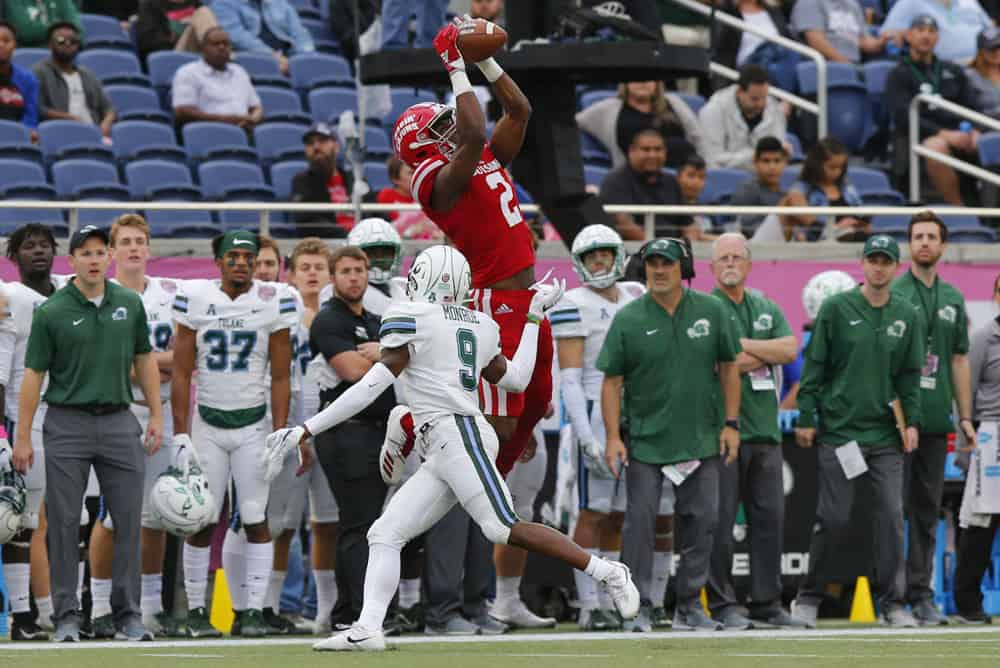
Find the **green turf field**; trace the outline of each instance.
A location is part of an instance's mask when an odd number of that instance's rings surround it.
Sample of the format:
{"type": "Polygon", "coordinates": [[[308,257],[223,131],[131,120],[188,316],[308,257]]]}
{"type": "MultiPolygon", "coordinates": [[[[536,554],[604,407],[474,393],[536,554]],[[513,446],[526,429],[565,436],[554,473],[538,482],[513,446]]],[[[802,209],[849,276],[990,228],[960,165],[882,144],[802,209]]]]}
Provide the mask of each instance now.
{"type": "Polygon", "coordinates": [[[393,650],[382,654],[340,654],[311,652],[309,639],[245,641],[164,642],[135,644],[85,643],[73,646],[0,644],[0,666],[26,666],[32,668],[130,668],[134,666],[204,666],[212,668],[308,668],[312,666],[374,666],[390,668],[460,668],[492,664],[506,668],[671,667],[750,668],[780,666],[856,666],[875,665],[879,668],[939,666],[1000,666],[1000,629],[973,629],[966,627],[898,632],[853,627],[849,629],[826,628],[811,633],[755,632],[712,634],[663,633],[644,635],[558,633],[554,634],[514,634],[492,639],[462,638],[445,642],[419,636],[402,638],[393,650]]]}

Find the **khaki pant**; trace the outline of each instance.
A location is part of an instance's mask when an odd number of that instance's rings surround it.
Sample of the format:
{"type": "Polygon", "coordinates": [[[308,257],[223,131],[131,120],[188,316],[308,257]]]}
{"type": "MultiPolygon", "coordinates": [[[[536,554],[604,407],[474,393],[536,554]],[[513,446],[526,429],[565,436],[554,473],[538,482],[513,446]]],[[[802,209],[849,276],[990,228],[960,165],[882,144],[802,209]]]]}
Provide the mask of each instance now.
{"type": "Polygon", "coordinates": [[[188,25],[179,38],[175,46],[175,51],[200,52],[200,45],[205,33],[211,28],[218,26],[218,21],[211,9],[208,7],[202,6],[194,12],[188,25]]]}

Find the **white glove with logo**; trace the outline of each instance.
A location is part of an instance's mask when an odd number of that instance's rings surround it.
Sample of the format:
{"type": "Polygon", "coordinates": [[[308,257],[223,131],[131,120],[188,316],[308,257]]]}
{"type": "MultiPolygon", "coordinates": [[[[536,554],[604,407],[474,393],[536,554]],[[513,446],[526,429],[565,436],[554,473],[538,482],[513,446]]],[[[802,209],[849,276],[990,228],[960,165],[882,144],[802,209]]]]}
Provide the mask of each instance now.
{"type": "Polygon", "coordinates": [[[394,486],[399,484],[403,476],[405,465],[405,458],[402,453],[402,444],[386,438],[381,448],[380,455],[380,473],[384,483],[388,486],[394,486]]]}
{"type": "Polygon", "coordinates": [[[614,475],[606,463],[605,454],[605,445],[595,440],[586,443],[580,442],[579,447],[587,470],[600,477],[605,478],[614,478],[614,475]]]}
{"type": "Polygon", "coordinates": [[[189,435],[185,433],[173,435],[171,443],[173,447],[179,450],[187,449],[191,454],[194,450],[193,443],[189,435]]]}
{"type": "Polygon", "coordinates": [[[561,279],[553,279],[550,284],[542,282],[536,283],[532,288],[535,292],[529,307],[529,315],[540,320],[544,319],[547,313],[562,297],[565,290],[565,280],[561,279]]]}
{"type": "Polygon", "coordinates": [[[296,427],[279,429],[267,436],[264,448],[260,456],[260,464],[263,471],[263,477],[266,482],[271,482],[278,476],[284,465],[285,458],[294,450],[298,451],[298,446],[305,434],[305,429],[300,426],[296,427]]]}

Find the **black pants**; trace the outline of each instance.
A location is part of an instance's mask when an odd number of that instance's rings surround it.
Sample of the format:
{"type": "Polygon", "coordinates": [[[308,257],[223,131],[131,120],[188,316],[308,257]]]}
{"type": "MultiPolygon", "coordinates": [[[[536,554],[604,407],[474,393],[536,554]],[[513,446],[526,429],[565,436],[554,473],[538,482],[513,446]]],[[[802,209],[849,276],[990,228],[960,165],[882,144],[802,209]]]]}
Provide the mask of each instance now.
{"type": "Polygon", "coordinates": [[[338,600],[332,614],[333,623],[353,623],[359,616],[362,609],[364,582],[368,556],[367,532],[381,513],[388,490],[380,477],[378,465],[379,452],[385,436],[385,425],[350,420],[316,437],[317,454],[340,510],[340,531],[336,554],[337,558],[336,576],[338,589],[338,600]]]}
{"type": "Polygon", "coordinates": [[[993,541],[1000,522],[1000,515],[993,515],[989,528],[971,527],[961,530],[958,543],[956,568],[954,576],[954,599],[959,613],[982,612],[982,598],[981,585],[982,579],[990,563],[993,541]]]}
{"type": "Polygon", "coordinates": [[[947,436],[943,434],[921,434],[918,449],[904,457],[904,511],[908,524],[908,553],[905,560],[900,561],[897,586],[906,593],[907,600],[911,603],[933,598],[934,592],[932,588],[933,566],[937,529],[944,485],[945,462],[947,451],[947,436]]]}
{"type": "Polygon", "coordinates": [[[460,504],[456,504],[439,522],[426,533],[423,593],[426,624],[430,626],[444,626],[453,616],[460,615],[473,620],[486,614],[486,597],[494,580],[493,555],[493,544],[485,538],[481,530],[460,504]]]}

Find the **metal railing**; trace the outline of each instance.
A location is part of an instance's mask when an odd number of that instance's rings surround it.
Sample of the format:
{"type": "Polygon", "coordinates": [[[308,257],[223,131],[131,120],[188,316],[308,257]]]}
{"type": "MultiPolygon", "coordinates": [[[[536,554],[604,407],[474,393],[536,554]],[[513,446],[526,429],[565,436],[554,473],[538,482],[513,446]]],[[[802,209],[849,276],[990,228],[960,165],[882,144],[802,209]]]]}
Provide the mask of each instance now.
{"type": "MultiPolygon", "coordinates": [[[[754,35],[762,39],[797,53],[814,61],[817,68],[817,99],[815,103],[770,85],[770,94],[799,108],[817,116],[818,138],[822,139],[828,135],[827,72],[827,61],[820,52],[803,44],[779,35],[769,34],[750,24],[727,13],[717,10],[713,11],[710,7],[695,0],[671,0],[676,4],[723,24],[754,35]]],[[[712,72],[734,81],[738,79],[738,74],[735,70],[714,62],[709,64],[712,72]]]]}
{"type": "Polygon", "coordinates": [[[920,93],[914,97],[909,108],[909,153],[910,159],[909,172],[910,200],[916,202],[921,200],[920,157],[946,164],[956,170],[996,185],[1000,186],[1000,175],[921,145],[919,138],[919,108],[922,103],[932,107],[939,107],[971,122],[1000,131],[1000,121],[949,101],[936,94],[920,93]]]}

